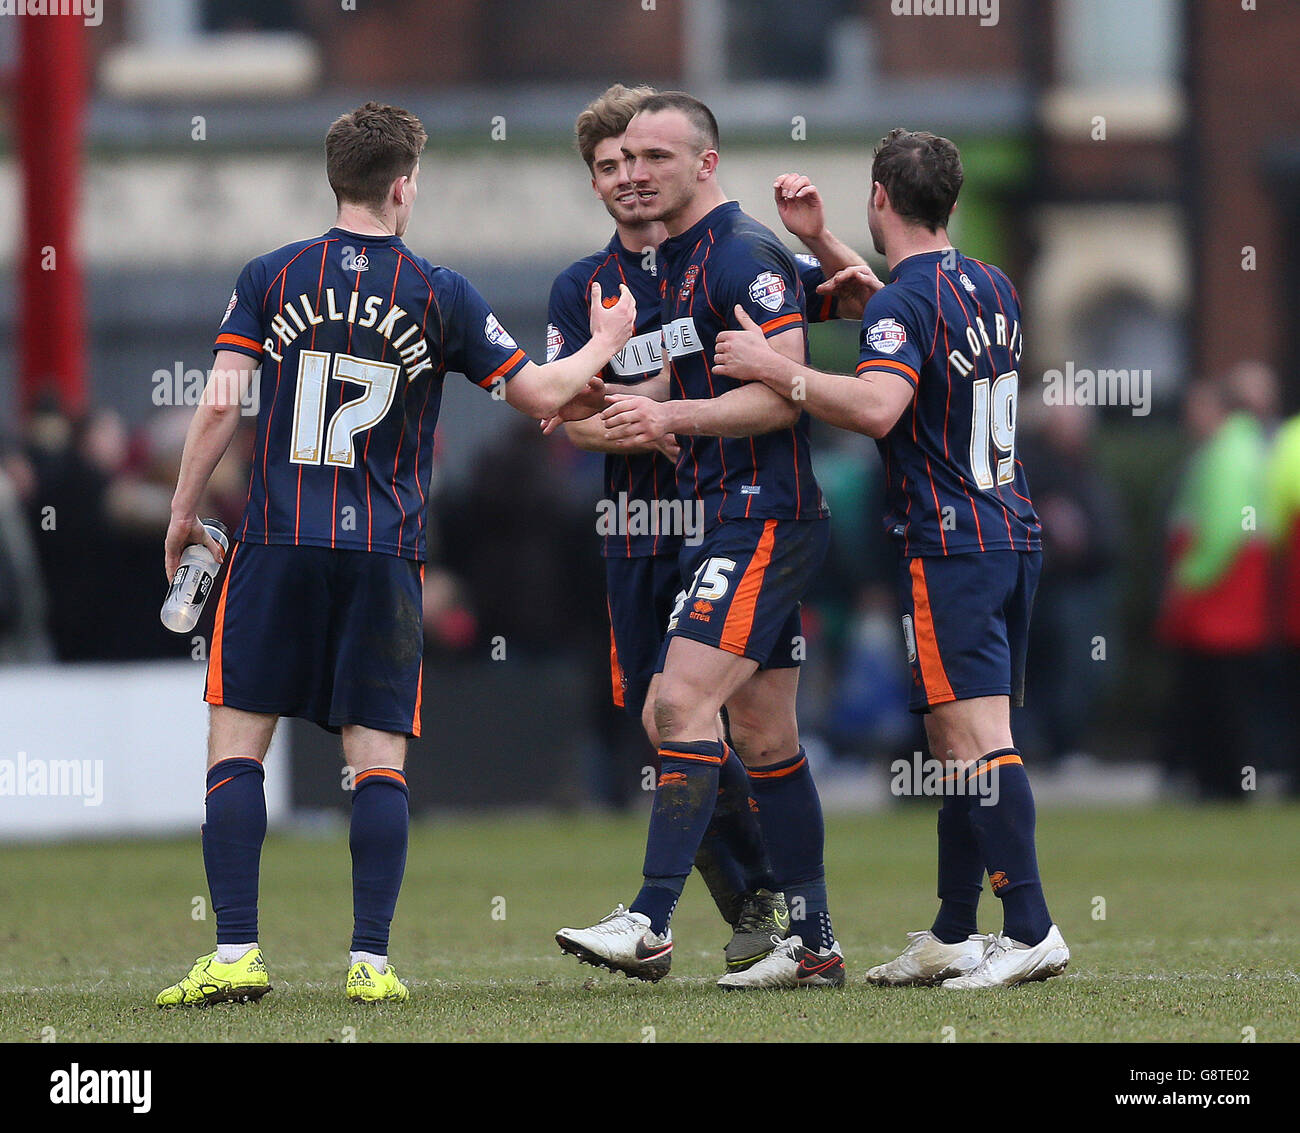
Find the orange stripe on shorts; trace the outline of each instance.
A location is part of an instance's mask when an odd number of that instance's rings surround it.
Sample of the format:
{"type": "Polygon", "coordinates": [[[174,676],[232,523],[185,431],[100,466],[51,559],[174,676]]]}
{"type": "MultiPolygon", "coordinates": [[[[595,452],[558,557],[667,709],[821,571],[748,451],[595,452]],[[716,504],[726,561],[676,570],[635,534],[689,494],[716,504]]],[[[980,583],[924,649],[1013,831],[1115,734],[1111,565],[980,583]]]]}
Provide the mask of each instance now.
{"type": "Polygon", "coordinates": [[[912,590],[914,613],[913,617],[917,654],[927,701],[931,705],[955,700],[939,651],[922,558],[912,558],[909,565],[912,582],[912,590]]]}
{"type": "Polygon", "coordinates": [[[231,548],[226,561],[226,573],[214,619],[214,626],[209,658],[205,699],[209,704],[224,705],[222,665],[224,623],[227,595],[235,556],[240,546],[236,543],[231,548]]]}
{"type": "Polygon", "coordinates": [[[720,648],[735,654],[743,655],[751,632],[758,598],[761,592],[766,569],[770,562],[774,543],[776,519],[769,519],[764,522],[764,527],[754,554],[737,588],[726,619],[720,641],[720,648]]]}

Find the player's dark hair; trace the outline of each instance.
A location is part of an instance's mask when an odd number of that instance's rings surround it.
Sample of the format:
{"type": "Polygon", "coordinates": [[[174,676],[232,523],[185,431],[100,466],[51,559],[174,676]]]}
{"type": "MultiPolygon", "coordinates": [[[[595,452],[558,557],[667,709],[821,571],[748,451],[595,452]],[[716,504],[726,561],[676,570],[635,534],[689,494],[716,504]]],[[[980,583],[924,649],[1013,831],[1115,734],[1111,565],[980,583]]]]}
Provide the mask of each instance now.
{"type": "Polygon", "coordinates": [[[884,137],[874,151],[871,179],[883,186],[893,208],[901,217],[925,227],[932,233],[946,227],[963,182],[964,176],[958,149],[950,140],[925,132],[914,132],[896,128],[884,137]]]}
{"type": "Polygon", "coordinates": [[[325,142],[327,177],[340,205],[345,202],[375,208],[383,205],[390,186],[397,178],[411,174],[427,140],[427,134],[418,118],[404,109],[371,101],[335,120],[327,133],[325,142]]]}
{"type": "Polygon", "coordinates": [[[578,150],[590,170],[593,166],[595,148],[600,142],[612,137],[619,137],[625,132],[628,123],[641,107],[645,99],[656,93],[653,87],[643,85],[631,89],[617,82],[586,106],[575,122],[575,133],[578,150]]]}
{"type": "Polygon", "coordinates": [[[678,91],[656,93],[645,99],[640,108],[641,113],[658,113],[669,110],[676,110],[685,115],[695,128],[705,150],[718,150],[720,143],[717,121],[710,109],[701,101],[688,94],[678,91]]]}

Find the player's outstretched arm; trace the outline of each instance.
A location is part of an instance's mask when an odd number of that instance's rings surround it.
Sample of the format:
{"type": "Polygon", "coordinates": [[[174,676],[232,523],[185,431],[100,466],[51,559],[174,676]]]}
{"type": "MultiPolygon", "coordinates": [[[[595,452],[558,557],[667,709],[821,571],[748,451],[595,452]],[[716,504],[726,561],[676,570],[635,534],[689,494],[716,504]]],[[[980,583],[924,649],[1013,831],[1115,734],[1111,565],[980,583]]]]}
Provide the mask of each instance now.
{"type": "MultiPolygon", "coordinates": [[[[602,417],[597,413],[581,420],[563,423],[566,438],[576,447],[590,452],[628,454],[659,452],[671,459],[675,460],[681,451],[670,433],[651,443],[639,443],[622,439],[611,439],[602,417]]],[[[543,422],[544,429],[549,422],[543,422]]]]}
{"type": "MultiPolygon", "coordinates": [[[[759,435],[790,427],[799,419],[800,407],[758,383],[727,391],[716,398],[674,400],[659,402],[633,394],[611,393],[606,395],[611,403],[602,416],[611,439],[650,443],[662,436],[678,434],[735,438],[759,435]]],[[[788,330],[764,341],[770,351],[791,359],[804,357],[803,330],[788,330]]]]}
{"type": "Polygon", "coordinates": [[[574,419],[597,411],[602,404],[603,384],[593,376],[601,371],[614,355],[626,345],[635,330],[636,307],[627,285],[620,285],[620,297],[613,307],[604,307],[599,284],[593,283],[591,289],[591,339],[573,355],[541,365],[527,363],[506,385],[506,401],[521,412],[538,419],[554,418],[567,405],[577,399],[580,406],[588,406],[587,411],[574,414],[574,419]]]}
{"type": "Polygon", "coordinates": [[[737,380],[759,384],[827,423],[879,439],[887,435],[916,394],[913,386],[900,374],[884,370],[868,370],[856,376],[822,373],[772,349],[759,328],[739,306],[735,309],[742,329],[720,333],[716,343],[714,371],[737,380]]]}
{"type": "Polygon", "coordinates": [[[209,536],[197,516],[198,505],[212,473],[226,451],[237,430],[241,410],[260,362],[247,355],[232,351],[219,351],[216,357],[201,399],[190,425],[183,450],[177,484],[171,504],[171,519],[165,540],[165,570],[169,582],[175,573],[182,551],[191,543],[202,542],[220,562],[223,556],[220,546],[209,536]]]}

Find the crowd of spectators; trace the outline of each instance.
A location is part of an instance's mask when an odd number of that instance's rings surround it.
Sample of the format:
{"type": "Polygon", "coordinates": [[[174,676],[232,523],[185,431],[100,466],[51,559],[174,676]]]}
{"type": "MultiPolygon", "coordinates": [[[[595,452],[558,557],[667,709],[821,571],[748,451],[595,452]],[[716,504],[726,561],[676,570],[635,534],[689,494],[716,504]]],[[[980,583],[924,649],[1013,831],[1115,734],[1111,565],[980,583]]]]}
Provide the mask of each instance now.
{"type": "MultiPolygon", "coordinates": [[[[1034,612],[1025,708],[1014,722],[1021,743],[1039,765],[1067,760],[1097,745],[1099,709],[1116,698],[1117,654],[1139,637],[1154,637],[1169,673],[1167,706],[1142,705],[1170,776],[1184,776],[1202,798],[1242,798],[1243,769],[1287,771],[1295,788],[1300,745],[1300,417],[1279,423],[1276,379],[1254,363],[1190,388],[1184,402],[1185,429],[1193,443],[1169,512],[1168,564],[1155,626],[1125,626],[1120,607],[1125,549],[1134,538],[1121,497],[1096,456],[1096,416],[1083,407],[1056,407],[1023,420],[1018,443],[1045,532],[1045,566],[1034,612]]],[[[194,638],[173,636],[157,619],[166,588],[161,549],[190,411],[162,410],[136,430],[107,408],[72,421],[52,403],[38,405],[18,435],[0,443],[0,664],[201,657],[194,638]]],[[[588,783],[593,795],[614,806],[629,799],[635,779],[617,769],[640,767],[642,736],[609,705],[608,630],[594,518],[600,482],[599,459],[543,437],[523,420],[484,446],[461,476],[445,480],[437,467],[429,499],[430,559],[424,580],[426,649],[436,664],[488,658],[497,642],[508,644],[510,658],[565,664],[599,740],[588,783]]],[[[891,589],[891,559],[878,523],[884,484],[874,450],[862,439],[828,430],[818,449],[818,471],[834,515],[832,546],[818,587],[804,607],[807,650],[800,709],[806,731],[840,759],[891,759],[924,747],[917,720],[906,711],[908,677],[891,589]]],[[[204,511],[234,528],[242,512],[252,451],[252,427],[245,427],[213,476],[204,511]]],[[[210,609],[195,634],[210,632],[210,609]]]]}

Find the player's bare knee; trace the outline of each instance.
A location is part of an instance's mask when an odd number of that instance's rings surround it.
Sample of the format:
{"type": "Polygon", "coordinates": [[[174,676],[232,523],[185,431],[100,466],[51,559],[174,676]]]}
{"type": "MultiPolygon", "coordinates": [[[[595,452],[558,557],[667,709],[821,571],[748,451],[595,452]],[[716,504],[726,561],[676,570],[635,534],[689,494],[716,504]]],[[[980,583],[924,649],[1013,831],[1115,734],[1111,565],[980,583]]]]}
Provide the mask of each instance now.
{"type": "Polygon", "coordinates": [[[700,740],[714,735],[716,709],[710,711],[708,707],[692,702],[690,697],[671,685],[666,684],[660,688],[654,705],[653,720],[660,743],[700,740]]]}
{"type": "Polygon", "coordinates": [[[343,727],[343,748],[345,763],[356,772],[375,767],[385,767],[403,770],[407,744],[406,735],[377,730],[355,725],[343,727]]]}
{"type": "Polygon", "coordinates": [[[641,721],[647,737],[652,747],[658,749],[660,742],[660,736],[655,717],[655,702],[648,698],[641,712],[641,721]]]}

